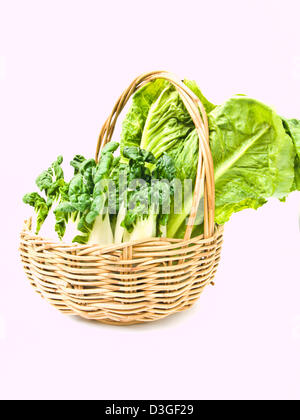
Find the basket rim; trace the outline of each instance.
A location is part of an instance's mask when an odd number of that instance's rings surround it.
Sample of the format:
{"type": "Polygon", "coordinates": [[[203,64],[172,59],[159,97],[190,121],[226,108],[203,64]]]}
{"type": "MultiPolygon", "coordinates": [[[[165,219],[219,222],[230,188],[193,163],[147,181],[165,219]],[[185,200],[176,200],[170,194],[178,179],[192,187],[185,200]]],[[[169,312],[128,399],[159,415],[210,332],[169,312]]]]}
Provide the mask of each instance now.
{"type": "Polygon", "coordinates": [[[35,234],[32,230],[31,219],[24,220],[24,226],[21,232],[21,237],[25,236],[34,241],[38,245],[47,245],[47,247],[51,247],[69,249],[81,251],[85,251],[87,250],[95,252],[100,251],[101,254],[106,254],[118,250],[122,250],[126,248],[133,247],[138,245],[147,244],[154,246],[159,244],[162,245],[180,245],[183,247],[195,243],[200,243],[207,244],[210,242],[214,242],[217,237],[224,232],[224,225],[215,224],[215,230],[213,235],[208,238],[203,234],[191,238],[187,240],[183,239],[170,238],[156,237],[139,240],[117,244],[108,245],[86,244],[69,243],[62,241],[55,241],[35,234]]]}

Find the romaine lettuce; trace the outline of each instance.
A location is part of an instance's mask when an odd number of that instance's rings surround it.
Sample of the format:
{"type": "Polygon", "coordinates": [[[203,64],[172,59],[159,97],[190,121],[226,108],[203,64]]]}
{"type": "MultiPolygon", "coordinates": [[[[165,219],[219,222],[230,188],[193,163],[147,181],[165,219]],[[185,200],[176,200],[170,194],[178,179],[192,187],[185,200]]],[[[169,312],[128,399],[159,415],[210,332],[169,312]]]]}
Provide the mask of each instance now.
{"type": "MultiPolygon", "coordinates": [[[[295,120],[285,120],[285,127],[282,120],[273,109],[258,101],[242,95],[235,96],[219,106],[215,106],[205,98],[195,82],[185,80],[185,84],[200,98],[208,113],[210,132],[210,143],[215,169],[216,199],[216,223],[223,224],[228,221],[232,214],[246,208],[258,209],[272,196],[282,200],[292,191],[300,187],[299,149],[300,135],[299,122],[295,120]]],[[[156,81],[145,86],[134,96],[132,106],[123,124],[121,149],[130,144],[138,145],[154,154],[156,158],[167,152],[175,162],[177,178],[183,181],[187,179],[195,180],[198,161],[198,137],[192,122],[178,94],[173,87],[162,82],[156,81]],[[141,114],[141,100],[147,96],[147,105],[141,114]]],[[[192,202],[192,193],[186,203],[185,210],[180,214],[170,214],[167,228],[169,237],[182,237],[186,219],[189,214],[192,202]]],[[[203,222],[203,212],[200,207],[197,222],[199,226],[203,222]]],[[[198,227],[194,228],[197,233],[202,230],[198,227]]]]}

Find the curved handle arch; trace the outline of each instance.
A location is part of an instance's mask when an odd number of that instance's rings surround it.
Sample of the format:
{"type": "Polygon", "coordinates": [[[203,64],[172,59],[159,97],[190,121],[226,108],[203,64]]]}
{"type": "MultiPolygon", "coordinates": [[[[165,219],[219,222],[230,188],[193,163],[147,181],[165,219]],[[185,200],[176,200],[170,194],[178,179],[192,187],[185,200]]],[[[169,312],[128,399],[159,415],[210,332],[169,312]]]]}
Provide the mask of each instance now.
{"type": "Polygon", "coordinates": [[[207,238],[213,236],[215,228],[214,218],[215,214],[215,195],[214,172],[213,160],[209,143],[209,131],[207,114],[203,105],[198,97],[173,74],[165,71],[155,71],[143,74],[135,79],[119,98],[112,112],[104,124],[99,136],[96,152],[96,162],[98,162],[102,149],[112,138],[117,121],[120,114],[133,94],[142,87],[152,81],[158,79],[164,79],[171,83],[178,92],[195,125],[199,140],[199,156],[192,207],[187,226],[184,239],[189,240],[191,236],[202,194],[204,197],[204,237],[207,238]]]}

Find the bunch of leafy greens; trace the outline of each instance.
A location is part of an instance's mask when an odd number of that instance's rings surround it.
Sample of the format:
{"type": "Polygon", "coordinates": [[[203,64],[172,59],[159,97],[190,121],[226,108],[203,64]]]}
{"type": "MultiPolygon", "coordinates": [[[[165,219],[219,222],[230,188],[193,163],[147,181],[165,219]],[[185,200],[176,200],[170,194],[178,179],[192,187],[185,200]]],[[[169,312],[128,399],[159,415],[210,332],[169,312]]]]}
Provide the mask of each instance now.
{"type": "MultiPolygon", "coordinates": [[[[273,197],[284,200],[289,193],[300,188],[300,122],[296,120],[287,120],[282,118],[271,108],[258,101],[242,95],[235,96],[219,106],[215,106],[205,98],[194,81],[185,80],[185,84],[201,99],[208,115],[210,131],[210,145],[214,162],[216,191],[216,223],[223,224],[228,221],[233,213],[250,208],[257,209],[273,197]]],[[[176,177],[182,181],[189,179],[195,180],[198,161],[198,137],[194,126],[177,91],[168,83],[160,79],[145,86],[135,94],[132,105],[124,121],[121,139],[121,150],[133,144],[153,153],[157,159],[165,152],[175,161],[176,177]]],[[[185,231],[186,219],[191,209],[193,191],[191,190],[184,209],[180,214],[171,213],[167,225],[167,237],[182,237],[185,231]]],[[[200,208],[194,234],[200,233],[203,214],[200,208]]]]}
{"type": "MultiPolygon", "coordinates": [[[[36,183],[41,193],[35,192],[24,196],[24,202],[34,208],[37,214],[37,234],[50,213],[55,215],[55,230],[61,240],[65,237],[66,231],[71,224],[75,225],[77,233],[72,242],[105,245],[143,239],[158,236],[182,238],[186,229],[186,222],[190,213],[198,161],[198,136],[193,123],[177,91],[167,81],[157,80],[146,85],[135,94],[131,107],[124,121],[121,136],[121,156],[114,156],[120,144],[112,142],[104,147],[99,163],[77,154],[70,165],[74,168],[74,175],[70,182],[65,182],[61,156],[37,178],[36,183]],[[175,198],[176,183],[179,179],[182,186],[186,180],[190,180],[190,189],[178,193],[184,201],[184,207],[178,208],[175,198]]],[[[195,82],[186,80],[185,84],[200,98],[208,115],[210,131],[210,143],[215,169],[216,201],[215,223],[223,224],[229,220],[232,214],[248,208],[257,209],[273,197],[284,201],[288,194],[300,188],[300,121],[282,118],[273,109],[254,99],[240,95],[232,97],[222,105],[216,106],[205,98],[195,82]]],[[[203,232],[203,207],[200,206],[193,235],[197,235],[203,232]]]]}
{"type": "Polygon", "coordinates": [[[24,196],[23,202],[33,206],[37,214],[37,228],[36,233],[38,234],[50,211],[54,212],[56,222],[54,227],[60,239],[64,238],[69,223],[75,224],[78,233],[72,241],[82,244],[93,244],[106,245],[158,236],[166,235],[166,226],[170,211],[170,198],[174,192],[169,182],[174,178],[176,172],[173,160],[164,153],[158,160],[151,152],[143,150],[136,146],[129,146],[124,148],[123,153],[129,163],[120,163],[120,157],[113,156],[120,144],[112,142],[104,147],[98,164],[92,159],[87,159],[80,155],[76,155],[70,164],[74,169],[74,175],[70,182],[66,183],[61,166],[62,161],[61,157],[46,171],[37,178],[36,183],[41,193],[45,193],[45,198],[35,192],[24,196]]]}

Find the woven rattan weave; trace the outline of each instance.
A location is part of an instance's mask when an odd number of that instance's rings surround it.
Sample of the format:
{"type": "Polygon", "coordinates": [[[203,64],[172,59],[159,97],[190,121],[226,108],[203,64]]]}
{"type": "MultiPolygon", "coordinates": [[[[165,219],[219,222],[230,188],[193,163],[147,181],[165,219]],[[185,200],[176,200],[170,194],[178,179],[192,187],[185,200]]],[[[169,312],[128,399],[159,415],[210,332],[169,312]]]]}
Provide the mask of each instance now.
{"type": "Polygon", "coordinates": [[[145,74],[137,78],[120,97],[112,113],[103,126],[97,147],[96,160],[98,160],[104,145],[111,140],[118,117],[133,93],[147,83],[155,79],[166,79],[175,86],[192,118],[198,133],[199,141],[199,160],[193,204],[184,239],[151,238],[146,240],[103,247],[98,246],[56,243],[34,235],[31,230],[31,221],[26,222],[21,235],[20,251],[23,265],[28,278],[33,287],[50,303],[62,312],[101,322],[123,325],[154,321],[190,307],[196,302],[206,285],[211,284],[214,278],[219,261],[223,236],[223,227],[214,225],[214,214],[215,200],[213,163],[209,145],[209,132],[207,118],[204,108],[199,99],[178,79],[170,73],[160,71],[145,74]],[[200,200],[204,195],[204,235],[190,239],[200,200]]]}

